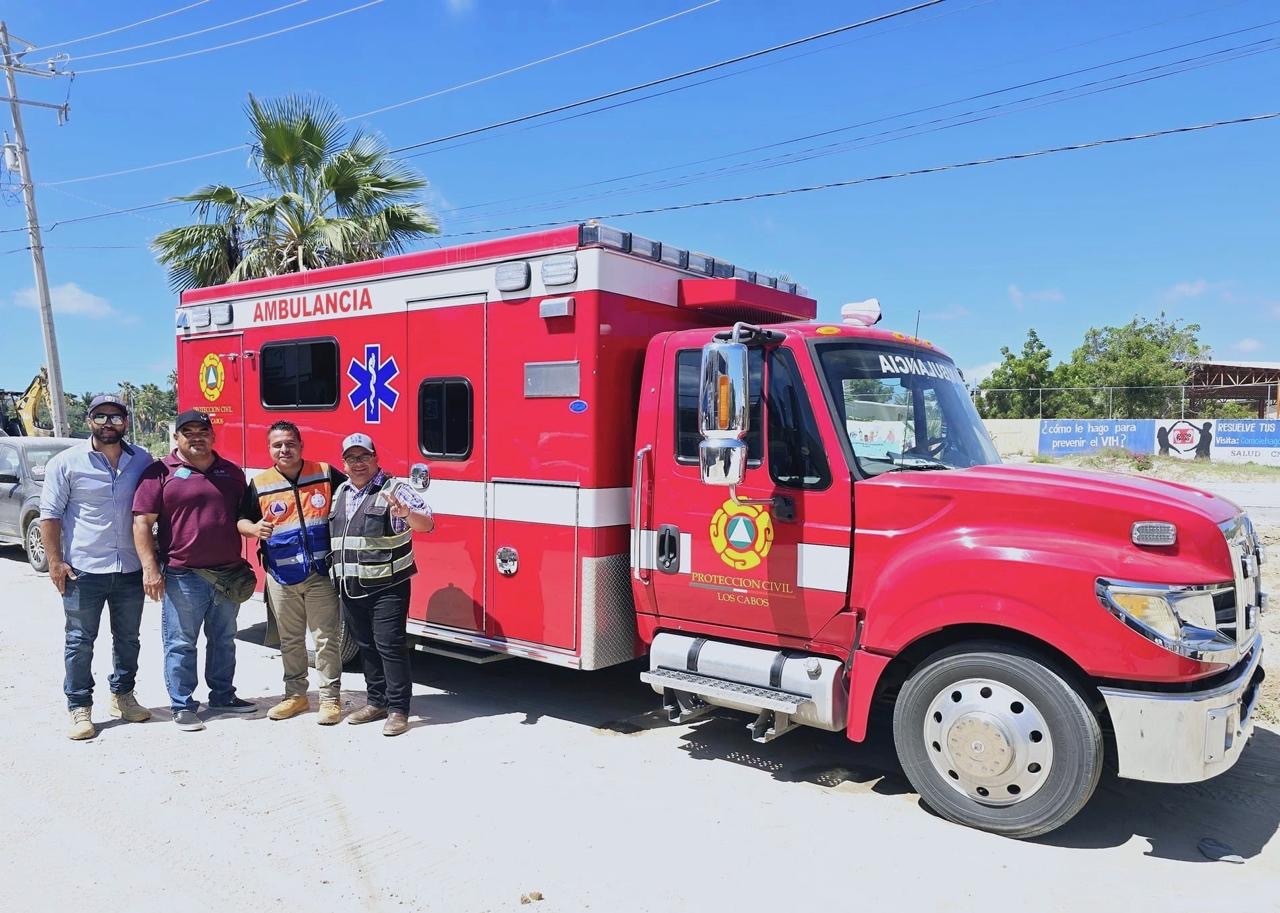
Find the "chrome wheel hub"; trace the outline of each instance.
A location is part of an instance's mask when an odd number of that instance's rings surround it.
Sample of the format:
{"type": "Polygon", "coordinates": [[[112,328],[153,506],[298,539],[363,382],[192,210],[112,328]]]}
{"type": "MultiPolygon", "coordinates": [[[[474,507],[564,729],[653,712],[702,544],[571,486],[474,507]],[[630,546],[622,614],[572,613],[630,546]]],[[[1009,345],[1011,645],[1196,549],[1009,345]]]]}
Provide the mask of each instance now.
{"type": "Polygon", "coordinates": [[[930,759],[940,776],[956,790],[983,804],[1003,806],[1019,803],[1035,793],[1047,779],[1053,760],[1052,738],[1046,721],[1036,706],[1019,690],[996,680],[968,679],[952,684],[940,692],[929,705],[922,733],[930,759]]]}
{"type": "Polygon", "coordinates": [[[39,529],[39,521],[34,521],[29,524],[27,533],[28,549],[29,553],[34,560],[38,562],[43,560],[45,551],[39,529]]]}

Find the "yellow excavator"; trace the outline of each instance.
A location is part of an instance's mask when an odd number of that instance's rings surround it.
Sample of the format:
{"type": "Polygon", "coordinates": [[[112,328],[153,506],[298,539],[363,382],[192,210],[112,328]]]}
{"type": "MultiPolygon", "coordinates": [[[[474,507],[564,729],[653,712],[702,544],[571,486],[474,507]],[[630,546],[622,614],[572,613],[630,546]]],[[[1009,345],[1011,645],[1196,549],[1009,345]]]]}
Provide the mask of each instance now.
{"type": "Polygon", "coordinates": [[[46,368],[41,369],[24,391],[10,391],[0,390],[0,436],[52,436],[51,402],[46,368]]]}

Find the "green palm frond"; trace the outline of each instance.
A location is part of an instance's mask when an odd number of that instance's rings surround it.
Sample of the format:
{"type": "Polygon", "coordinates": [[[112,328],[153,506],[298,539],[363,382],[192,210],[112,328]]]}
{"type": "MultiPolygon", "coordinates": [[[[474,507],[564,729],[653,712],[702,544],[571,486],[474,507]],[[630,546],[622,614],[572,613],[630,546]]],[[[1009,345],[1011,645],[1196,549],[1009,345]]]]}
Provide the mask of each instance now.
{"type": "Polygon", "coordinates": [[[436,220],[417,196],[428,184],[414,169],[391,158],[381,138],[358,130],[348,137],[337,108],[318,97],[294,95],[263,101],[250,94],[245,108],[253,133],[251,162],[269,187],[259,196],[250,196],[227,184],[210,184],[175,200],[192,203],[198,223],[165,231],[151,242],[159,262],[168,268],[171,287],[181,290],[371,259],[406,250],[411,244],[439,231],[436,220]]]}

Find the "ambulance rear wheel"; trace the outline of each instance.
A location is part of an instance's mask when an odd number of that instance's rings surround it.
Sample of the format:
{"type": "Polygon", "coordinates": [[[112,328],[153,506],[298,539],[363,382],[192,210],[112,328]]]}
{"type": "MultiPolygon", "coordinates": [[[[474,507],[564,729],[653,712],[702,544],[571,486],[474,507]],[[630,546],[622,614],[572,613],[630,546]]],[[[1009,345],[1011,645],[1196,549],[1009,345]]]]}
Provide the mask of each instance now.
{"type": "Polygon", "coordinates": [[[969,644],[948,649],[923,663],[904,684],[895,707],[893,729],[898,756],[907,777],[929,807],[950,821],[1021,840],[1045,834],[1065,824],[1085,805],[1094,792],[1102,770],[1104,744],[1099,722],[1081,695],[1052,665],[1033,655],[995,644],[969,644]]]}
{"type": "Polygon", "coordinates": [[[339,637],[341,662],[344,667],[354,662],[359,653],[359,648],[354,636],[348,626],[345,612],[339,612],[339,637]]]}

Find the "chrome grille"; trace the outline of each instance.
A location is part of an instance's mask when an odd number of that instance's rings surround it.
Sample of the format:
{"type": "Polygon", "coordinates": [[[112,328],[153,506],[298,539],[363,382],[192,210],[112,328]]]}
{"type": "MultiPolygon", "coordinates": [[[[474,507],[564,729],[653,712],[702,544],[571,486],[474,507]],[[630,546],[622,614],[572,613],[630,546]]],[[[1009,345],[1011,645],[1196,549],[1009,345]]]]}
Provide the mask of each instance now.
{"type": "Polygon", "coordinates": [[[1220,525],[1230,553],[1233,569],[1233,589],[1220,601],[1215,597],[1215,618],[1219,632],[1236,641],[1243,653],[1255,635],[1261,598],[1261,581],[1257,566],[1258,540],[1246,515],[1242,514],[1234,519],[1220,525]]]}

